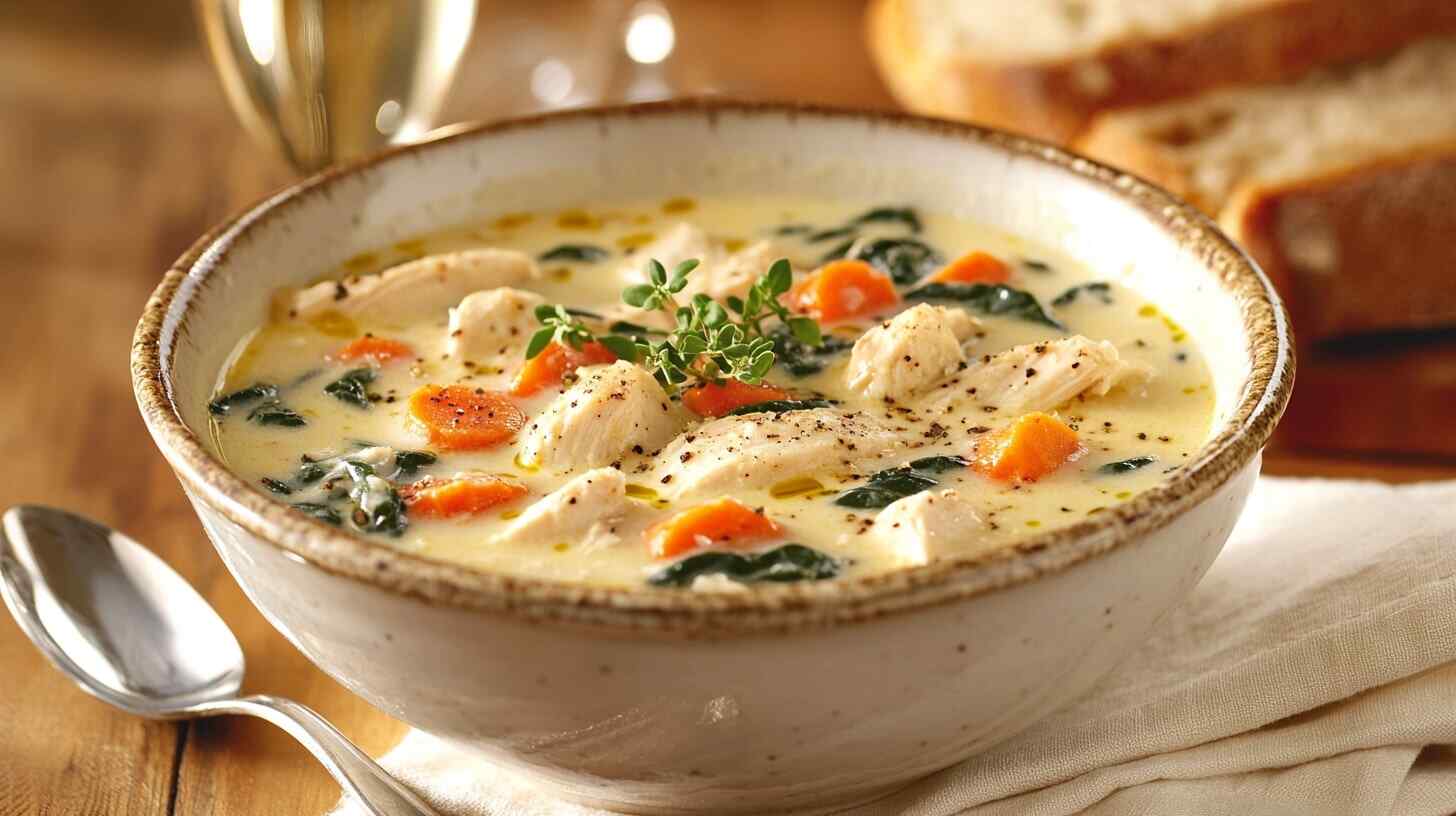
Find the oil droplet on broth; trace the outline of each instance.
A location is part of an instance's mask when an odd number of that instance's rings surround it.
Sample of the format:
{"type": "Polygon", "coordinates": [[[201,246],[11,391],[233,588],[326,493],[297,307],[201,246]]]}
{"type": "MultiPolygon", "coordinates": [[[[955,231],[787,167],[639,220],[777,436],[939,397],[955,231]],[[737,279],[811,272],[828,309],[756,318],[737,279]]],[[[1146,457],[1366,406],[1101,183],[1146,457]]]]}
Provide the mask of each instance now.
{"type": "Polygon", "coordinates": [[[796,477],[773,484],[770,488],[770,495],[775,498],[783,499],[823,491],[822,483],[811,477],[796,477]]]}
{"type": "Polygon", "coordinates": [[[344,338],[351,338],[357,336],[360,332],[358,325],[350,318],[337,311],[329,310],[308,319],[308,324],[319,332],[329,337],[344,338]]]}

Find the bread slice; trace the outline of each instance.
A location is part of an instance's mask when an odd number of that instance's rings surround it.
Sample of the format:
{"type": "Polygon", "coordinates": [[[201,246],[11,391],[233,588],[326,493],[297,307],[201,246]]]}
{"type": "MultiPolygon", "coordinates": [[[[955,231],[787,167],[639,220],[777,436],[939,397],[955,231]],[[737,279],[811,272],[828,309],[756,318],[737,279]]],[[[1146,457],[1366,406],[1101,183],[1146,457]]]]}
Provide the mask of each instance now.
{"type": "Polygon", "coordinates": [[[1330,0],[1007,0],[993,3],[962,0],[873,0],[866,19],[870,48],[892,92],[909,108],[941,117],[969,119],[1061,142],[1070,141],[1099,113],[1195,96],[1217,88],[1287,82],[1321,66],[1376,56],[1423,37],[1456,32],[1456,3],[1451,0],[1330,0]]]}
{"type": "Polygon", "coordinates": [[[1456,324],[1456,37],[1415,43],[1385,59],[1324,71],[1287,85],[1212,93],[1194,100],[1102,116],[1076,145],[1081,151],[1156,180],[1209,212],[1270,274],[1289,304],[1301,342],[1354,333],[1456,324]]]}

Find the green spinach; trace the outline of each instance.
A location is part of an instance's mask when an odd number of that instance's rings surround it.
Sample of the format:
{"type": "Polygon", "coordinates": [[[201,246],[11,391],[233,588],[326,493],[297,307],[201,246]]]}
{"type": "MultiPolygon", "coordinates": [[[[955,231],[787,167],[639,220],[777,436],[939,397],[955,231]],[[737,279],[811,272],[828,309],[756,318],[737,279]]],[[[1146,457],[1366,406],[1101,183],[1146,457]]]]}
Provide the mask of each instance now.
{"type": "Polygon", "coordinates": [[[394,460],[399,475],[408,476],[414,475],[421,468],[434,464],[437,460],[437,455],[427,451],[412,451],[406,450],[396,452],[394,460]]]}
{"type": "Polygon", "coordinates": [[[939,300],[959,302],[984,314],[1014,317],[1060,330],[1066,329],[1063,325],[1048,314],[1031,293],[1001,284],[965,284],[931,283],[906,293],[905,300],[939,300]]]}
{"type": "Polygon", "coordinates": [[[1103,475],[1116,475],[1130,472],[1140,469],[1157,461],[1156,456],[1140,456],[1105,464],[1097,468],[1097,473],[1103,475]]]}
{"type": "Polygon", "coordinates": [[[365,409],[369,408],[371,402],[366,386],[376,378],[377,373],[372,367],[361,367],[347,372],[336,380],[324,386],[324,392],[346,403],[365,409]]]}
{"type": "Polygon", "coordinates": [[[897,500],[936,486],[940,483],[936,476],[955,469],[963,468],[969,465],[969,461],[959,456],[933,456],[914,460],[905,466],[883,470],[872,475],[866,484],[845,491],[836,498],[834,503],[843,506],[865,509],[875,509],[882,508],[897,500]]]}
{"type": "Polygon", "coordinates": [[[897,285],[912,285],[944,264],[944,258],[933,248],[919,240],[883,238],[862,245],[853,251],[851,258],[865,261],[891,277],[897,285]]]}
{"type": "Polygon", "coordinates": [[[825,553],[797,543],[788,543],[774,549],[759,553],[742,554],[722,551],[704,552],[687,557],[659,571],[648,578],[648,584],[661,587],[690,587],[699,576],[722,575],[738,583],[816,581],[835,577],[841,569],[841,563],[825,553]]]}
{"type": "Polygon", "coordinates": [[[538,262],[558,262],[563,261],[570,262],[595,263],[605,259],[610,256],[610,251],[597,246],[584,244],[562,244],[538,255],[538,262]]]}
{"type": "Polygon", "coordinates": [[[776,361],[794,377],[805,377],[822,371],[833,357],[853,347],[853,342],[833,334],[822,334],[820,345],[814,346],[799,340],[787,326],[779,325],[770,331],[768,335],[773,344],[776,361]]]}
{"type": "Polygon", "coordinates": [[[1104,304],[1113,304],[1110,284],[1105,282],[1091,282],[1068,288],[1051,301],[1052,306],[1060,308],[1068,306],[1075,302],[1084,291],[1089,297],[1094,297],[1104,304]]]}
{"type": "Polygon", "coordinates": [[[248,420],[265,426],[302,427],[308,424],[300,414],[285,406],[276,397],[264,400],[254,407],[247,416],[248,420]]]}
{"type": "Polygon", "coordinates": [[[728,412],[725,416],[740,416],[758,413],[768,413],[779,414],[792,411],[807,410],[831,407],[836,404],[833,400],[817,399],[797,400],[772,400],[740,406],[728,412]]]}
{"type": "Polygon", "coordinates": [[[276,400],[278,393],[277,387],[271,384],[263,383],[258,383],[253,385],[219,397],[211,401],[208,405],[209,412],[216,416],[227,416],[232,409],[259,400],[276,400]]]}

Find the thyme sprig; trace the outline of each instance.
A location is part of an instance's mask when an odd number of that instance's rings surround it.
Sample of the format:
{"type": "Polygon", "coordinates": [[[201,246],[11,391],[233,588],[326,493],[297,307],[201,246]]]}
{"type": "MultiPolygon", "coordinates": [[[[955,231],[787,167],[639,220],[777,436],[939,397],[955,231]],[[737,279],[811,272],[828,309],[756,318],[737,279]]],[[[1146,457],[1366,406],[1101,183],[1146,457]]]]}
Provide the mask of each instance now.
{"type": "Polygon", "coordinates": [[[646,265],[647,281],[627,288],[621,293],[624,304],[646,311],[660,311],[672,320],[674,328],[658,341],[648,332],[595,334],[580,318],[560,304],[539,305],[534,313],[541,326],[532,336],[525,351],[527,359],[537,356],[553,342],[579,349],[588,342],[600,342],[619,358],[645,366],[668,393],[674,393],[686,383],[717,383],[729,378],[752,384],[760,383],[775,363],[774,341],[768,336],[774,320],[783,325],[799,342],[815,348],[823,343],[822,332],[814,319],[791,314],[778,300],[792,285],[792,270],[787,259],[778,260],[754,282],[743,299],[732,295],[720,303],[702,292],[682,302],[680,296],[699,263],[695,258],[678,263],[671,272],[654,258],[646,265]]]}

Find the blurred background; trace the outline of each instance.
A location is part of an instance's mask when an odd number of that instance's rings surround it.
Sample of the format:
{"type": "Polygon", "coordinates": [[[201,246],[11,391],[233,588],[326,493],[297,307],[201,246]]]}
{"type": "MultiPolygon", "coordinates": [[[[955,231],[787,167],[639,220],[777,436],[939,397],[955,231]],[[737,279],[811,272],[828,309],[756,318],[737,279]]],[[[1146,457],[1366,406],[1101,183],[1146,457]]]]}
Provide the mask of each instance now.
{"type": "MultiPolygon", "coordinates": [[[[309,170],[393,139],[417,138],[436,125],[494,119],[562,107],[702,94],[927,112],[989,121],[1063,142],[1076,142],[1059,105],[1082,117],[1097,112],[1056,98],[1057,82],[1101,93],[1156,55],[1140,52],[1119,63],[1075,65],[1036,84],[1010,62],[982,78],[1027,92],[1011,102],[980,95],[954,37],[932,37],[921,47],[893,21],[880,23],[879,66],[867,45],[863,0],[534,0],[114,0],[6,0],[0,8],[0,369],[7,377],[0,409],[0,506],[36,501],[73,508],[132,533],[177,566],[235,626],[249,656],[249,686],[290,695],[318,708],[371,751],[387,747],[401,729],[318,673],[260,619],[215,560],[170,473],[146,436],[131,397],[127,362],[134,321],[163,270],[212,224],[309,170]]],[[[1402,179],[1405,195],[1383,197],[1351,216],[1349,234],[1395,240],[1401,264],[1384,263],[1378,247],[1358,272],[1362,286],[1327,290],[1290,269],[1278,269],[1295,306],[1302,355],[1294,402],[1266,468],[1274,472],[1406,480],[1456,476],[1456,290],[1456,168],[1446,152],[1402,179]],[[1349,319],[1350,301],[1383,309],[1384,324],[1349,319]],[[1346,302],[1330,305],[1328,291],[1349,291],[1346,302]]],[[[337,795],[322,772],[267,726],[222,719],[179,727],[117,715],[79,698],[12,628],[0,627],[0,809],[21,813],[317,813],[337,795]]],[[[1192,108],[1196,129],[1165,111],[1153,111],[1161,130],[1135,120],[1112,124],[1151,131],[1153,146],[1180,162],[1228,122],[1293,107],[1273,98],[1192,108]]],[[[1415,125],[1372,121],[1371,132],[1415,131],[1456,108],[1456,61],[1421,53],[1396,87],[1414,86],[1415,125]],[[1445,93],[1446,108],[1420,107],[1445,93]]],[[[1346,19],[1335,28],[1313,29],[1274,83],[1303,82],[1295,69],[1336,70],[1332,107],[1343,108],[1352,54],[1329,49],[1363,21],[1346,19]]],[[[1413,18],[1357,38],[1360,60],[1391,60],[1433,25],[1456,32],[1456,4],[1445,0],[1431,21],[1413,18]]],[[[1268,61],[1215,53],[1200,69],[1254,86],[1268,78],[1249,75],[1268,61]]],[[[1109,135],[1098,155],[1153,175],[1166,170],[1117,149],[1109,135]]],[[[1120,101],[1157,107],[1189,89],[1170,79],[1151,97],[1120,101]]],[[[1203,166],[1159,180],[1197,197],[1203,166]]],[[[1076,26],[1091,3],[1067,1],[1061,7],[1076,26]]],[[[1226,216],[1219,201],[1199,200],[1212,216],[1226,216]]],[[[1254,141],[1254,157],[1278,146],[1254,141]]],[[[986,10],[1016,5],[984,0],[986,10]]]]}

